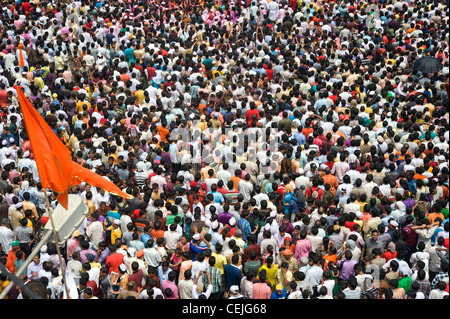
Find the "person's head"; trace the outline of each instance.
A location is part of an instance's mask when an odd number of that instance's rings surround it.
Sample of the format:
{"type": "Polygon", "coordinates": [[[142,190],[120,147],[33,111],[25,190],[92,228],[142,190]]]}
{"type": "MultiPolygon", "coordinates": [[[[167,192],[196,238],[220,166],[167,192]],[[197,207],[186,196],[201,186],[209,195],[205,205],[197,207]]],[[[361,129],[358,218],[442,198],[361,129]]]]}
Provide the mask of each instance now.
{"type": "Polygon", "coordinates": [[[389,282],[390,287],[393,289],[395,289],[399,287],[399,280],[397,279],[391,279],[389,282]]]}
{"type": "Polygon", "coordinates": [[[233,256],[232,254],[231,261],[233,265],[238,265],[240,258],[240,256],[236,254],[234,254],[233,256]]]}
{"type": "Polygon", "coordinates": [[[391,260],[390,265],[391,270],[394,272],[398,271],[400,266],[399,262],[396,260],[391,260]]]}
{"type": "Polygon", "coordinates": [[[378,239],[379,235],[379,231],[377,230],[372,230],[371,237],[373,242],[376,242],[378,239]]]}
{"type": "Polygon", "coordinates": [[[345,259],[347,260],[351,260],[353,256],[353,255],[352,251],[348,250],[346,250],[344,254],[345,259]]]}

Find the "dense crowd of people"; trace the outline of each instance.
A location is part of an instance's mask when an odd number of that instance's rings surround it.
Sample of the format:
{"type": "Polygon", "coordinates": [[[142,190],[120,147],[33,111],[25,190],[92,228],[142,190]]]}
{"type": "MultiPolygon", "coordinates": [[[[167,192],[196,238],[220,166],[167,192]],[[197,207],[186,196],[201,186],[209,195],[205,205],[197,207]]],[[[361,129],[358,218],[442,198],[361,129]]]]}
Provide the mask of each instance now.
{"type": "Polygon", "coordinates": [[[448,299],[449,125],[449,54],[448,1],[433,0],[270,0],[128,0],[79,1],[5,0],[0,2],[0,102],[1,112],[0,161],[1,167],[0,190],[0,293],[7,290],[6,299],[25,299],[37,294],[44,298],[63,299],[68,288],[80,299],[448,299]],[[16,92],[18,86],[71,153],[74,161],[111,181],[134,198],[125,199],[84,183],[68,190],[83,199],[88,211],[84,222],[61,247],[50,240],[36,251],[49,219],[45,195],[52,211],[58,204],[55,193],[43,191],[34,157],[41,150],[31,148],[16,92]],[[414,62],[424,56],[434,57],[443,65],[438,73],[424,73],[414,68],[414,62]],[[22,273],[18,272],[32,253],[33,259],[22,273]]]}

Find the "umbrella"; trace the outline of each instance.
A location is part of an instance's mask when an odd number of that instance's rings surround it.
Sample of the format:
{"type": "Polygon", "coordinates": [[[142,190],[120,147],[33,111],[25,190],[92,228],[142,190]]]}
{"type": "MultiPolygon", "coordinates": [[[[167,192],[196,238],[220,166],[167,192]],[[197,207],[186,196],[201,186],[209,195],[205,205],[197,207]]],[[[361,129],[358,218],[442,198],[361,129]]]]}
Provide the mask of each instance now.
{"type": "Polygon", "coordinates": [[[431,74],[437,73],[444,68],[440,60],[436,58],[429,56],[423,56],[414,62],[414,68],[422,73],[431,74]]]}

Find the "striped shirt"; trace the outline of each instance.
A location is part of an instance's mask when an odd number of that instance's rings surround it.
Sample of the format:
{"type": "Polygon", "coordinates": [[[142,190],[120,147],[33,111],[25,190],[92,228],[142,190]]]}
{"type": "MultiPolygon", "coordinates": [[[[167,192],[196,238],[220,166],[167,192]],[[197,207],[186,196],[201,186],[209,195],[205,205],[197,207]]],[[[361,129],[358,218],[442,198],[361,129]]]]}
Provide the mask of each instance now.
{"type": "Polygon", "coordinates": [[[15,229],[15,234],[20,243],[30,243],[33,235],[33,231],[30,227],[26,226],[20,226],[15,229]]]}
{"type": "Polygon", "coordinates": [[[252,233],[252,231],[250,223],[244,218],[240,218],[238,222],[238,227],[242,232],[242,238],[246,243],[247,241],[247,236],[252,233]]]}
{"type": "Polygon", "coordinates": [[[225,200],[225,202],[229,204],[230,205],[235,205],[233,204],[237,203],[237,198],[239,194],[239,191],[235,190],[230,190],[232,191],[227,191],[223,193],[223,196],[225,200]]]}
{"type": "MultiPolygon", "coordinates": [[[[222,275],[220,271],[215,267],[213,266],[209,266],[206,271],[210,276],[212,288],[212,293],[214,293],[219,292],[221,288],[223,285],[222,275]]],[[[208,288],[209,285],[208,280],[206,274],[203,274],[203,279],[202,277],[203,283],[205,288],[208,288]]]]}

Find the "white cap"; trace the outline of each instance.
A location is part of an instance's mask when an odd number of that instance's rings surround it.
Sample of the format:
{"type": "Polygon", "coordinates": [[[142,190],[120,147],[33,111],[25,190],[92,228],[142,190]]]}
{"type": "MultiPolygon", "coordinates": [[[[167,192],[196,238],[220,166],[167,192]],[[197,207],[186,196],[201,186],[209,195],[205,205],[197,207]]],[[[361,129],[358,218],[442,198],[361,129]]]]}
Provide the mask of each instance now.
{"type": "Polygon", "coordinates": [[[200,235],[201,234],[194,234],[192,238],[194,239],[192,240],[199,240],[201,238],[200,235]]]}
{"type": "Polygon", "coordinates": [[[394,220],[391,220],[390,223],[392,226],[397,227],[400,225],[394,220]]]}
{"type": "Polygon", "coordinates": [[[127,266],[123,263],[120,265],[119,266],[119,270],[122,270],[120,271],[125,272],[127,270],[127,266]]]}
{"type": "Polygon", "coordinates": [[[229,224],[232,226],[234,226],[236,223],[236,219],[233,217],[232,216],[229,220],[229,224]]]}
{"type": "Polygon", "coordinates": [[[232,285],[229,290],[230,290],[230,292],[234,293],[238,293],[239,291],[239,287],[236,285],[232,285]]]}

